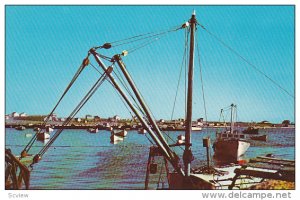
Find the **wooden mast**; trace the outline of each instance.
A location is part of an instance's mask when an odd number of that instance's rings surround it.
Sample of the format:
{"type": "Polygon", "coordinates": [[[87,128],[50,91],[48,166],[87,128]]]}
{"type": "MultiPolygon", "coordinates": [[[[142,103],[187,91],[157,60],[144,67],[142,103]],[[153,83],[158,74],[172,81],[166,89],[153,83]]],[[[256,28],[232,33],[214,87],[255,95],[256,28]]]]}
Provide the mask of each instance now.
{"type": "Polygon", "coordinates": [[[187,114],[186,119],[185,144],[185,148],[183,156],[184,163],[185,169],[185,176],[188,177],[190,176],[191,161],[193,160],[193,156],[191,150],[191,141],[192,121],[192,113],[193,93],[193,85],[194,57],[194,43],[195,37],[196,19],[196,15],[195,11],[194,11],[191,18],[189,22],[190,24],[190,44],[189,61],[188,78],[188,82],[187,103],[187,114]]]}

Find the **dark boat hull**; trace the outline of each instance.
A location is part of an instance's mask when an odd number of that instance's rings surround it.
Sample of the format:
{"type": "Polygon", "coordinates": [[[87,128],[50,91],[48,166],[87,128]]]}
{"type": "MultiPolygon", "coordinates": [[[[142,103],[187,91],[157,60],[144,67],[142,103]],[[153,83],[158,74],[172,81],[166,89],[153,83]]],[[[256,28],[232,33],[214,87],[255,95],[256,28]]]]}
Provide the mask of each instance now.
{"type": "Polygon", "coordinates": [[[250,136],[250,139],[258,141],[267,141],[267,135],[261,135],[257,136],[250,136]]]}
{"type": "Polygon", "coordinates": [[[244,134],[250,134],[257,135],[259,130],[258,128],[256,128],[250,127],[242,131],[244,134]]]}

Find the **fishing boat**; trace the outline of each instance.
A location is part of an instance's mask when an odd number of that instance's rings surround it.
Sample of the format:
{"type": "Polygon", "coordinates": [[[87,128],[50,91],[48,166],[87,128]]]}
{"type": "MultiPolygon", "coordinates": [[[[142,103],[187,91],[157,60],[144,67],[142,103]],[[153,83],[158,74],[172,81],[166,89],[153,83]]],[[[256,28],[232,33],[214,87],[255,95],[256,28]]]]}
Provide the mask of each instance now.
{"type": "Polygon", "coordinates": [[[242,131],[244,134],[258,134],[259,129],[256,127],[251,126],[246,129],[242,131]]]}
{"type": "Polygon", "coordinates": [[[39,131],[42,130],[38,127],[35,127],[34,126],[33,131],[39,131]]]}
{"type": "Polygon", "coordinates": [[[20,130],[21,131],[26,129],[26,127],[24,126],[19,126],[15,127],[16,130],[20,130]]]}
{"type": "Polygon", "coordinates": [[[196,126],[192,126],[192,131],[201,131],[202,129],[202,127],[196,126]]]}
{"type": "Polygon", "coordinates": [[[125,130],[120,131],[113,134],[117,135],[115,136],[124,137],[122,138],[126,137],[128,132],[125,130]]]}
{"type": "Polygon", "coordinates": [[[184,144],[185,142],[185,136],[183,135],[178,135],[177,138],[177,144],[184,144]]]}
{"type": "Polygon", "coordinates": [[[44,129],[46,129],[46,132],[50,133],[54,131],[52,127],[50,126],[48,126],[44,129]]]}
{"type": "Polygon", "coordinates": [[[250,138],[251,140],[262,141],[266,142],[267,140],[267,135],[256,135],[254,136],[250,136],[250,138]]]}
{"type": "Polygon", "coordinates": [[[42,141],[44,141],[50,139],[50,134],[47,132],[38,132],[37,135],[37,140],[42,141]]]}
{"type": "Polygon", "coordinates": [[[146,134],[147,132],[144,128],[140,128],[139,130],[138,128],[138,134],[146,134]]]}
{"type": "MultiPolygon", "coordinates": [[[[215,153],[215,157],[230,161],[231,162],[237,162],[242,155],[244,155],[247,150],[250,146],[250,143],[245,140],[245,135],[241,134],[236,130],[234,130],[234,124],[233,120],[234,116],[234,113],[236,113],[236,105],[232,104],[231,104],[230,108],[231,112],[231,118],[230,129],[228,130],[227,131],[225,127],[225,131],[216,133],[216,140],[213,145],[213,148],[215,153]]],[[[221,109],[221,116],[223,113],[223,109],[221,109]]]]}
{"type": "Polygon", "coordinates": [[[114,132],[114,130],[111,131],[110,141],[111,143],[115,143],[121,141],[123,141],[125,136],[121,136],[124,135],[124,133],[120,134],[122,131],[117,133],[114,132]]]}
{"type": "Polygon", "coordinates": [[[89,127],[88,132],[93,133],[97,133],[99,131],[98,128],[90,128],[89,127]]]}

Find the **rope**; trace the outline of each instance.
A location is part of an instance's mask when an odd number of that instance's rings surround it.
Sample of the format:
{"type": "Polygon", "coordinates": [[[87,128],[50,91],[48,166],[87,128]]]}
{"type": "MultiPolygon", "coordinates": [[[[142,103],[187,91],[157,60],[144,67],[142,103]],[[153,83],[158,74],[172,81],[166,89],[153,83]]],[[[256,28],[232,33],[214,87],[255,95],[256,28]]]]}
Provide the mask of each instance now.
{"type": "Polygon", "coordinates": [[[157,32],[151,32],[151,33],[141,34],[141,35],[134,36],[126,39],[118,40],[119,41],[111,42],[111,44],[119,43],[119,44],[114,45],[113,47],[121,46],[121,45],[125,45],[125,44],[133,43],[133,42],[140,41],[140,40],[144,40],[149,38],[153,38],[153,37],[160,36],[160,35],[164,35],[165,34],[176,31],[182,28],[181,27],[179,28],[180,27],[173,28],[165,31],[162,31],[157,33],[157,32]],[[134,38],[139,38],[134,40],[131,39],[134,39],[134,38]],[[150,35],[150,36],[146,36],[146,35],[150,35]],[[123,41],[127,41],[127,42],[123,42],[123,41]],[[143,37],[143,36],[146,36],[146,37],[143,37]],[[151,36],[150,34],[152,34],[151,36]],[[141,36],[142,38],[140,38],[141,36]],[[155,34],[154,34],[155,33],[155,34]],[[129,40],[129,41],[128,40],[129,40]],[[132,41],[131,40],[132,40],[132,41]],[[120,43],[121,42],[121,43],[120,43]]]}
{"type": "MultiPolygon", "coordinates": [[[[82,61],[84,62],[82,63],[69,84],[66,88],[62,95],[48,116],[46,118],[42,126],[45,126],[46,124],[49,120],[51,115],[53,114],[57,107],[60,103],[66,94],[72,86],[78,77],[86,66],[88,62],[89,53],[86,58],[82,61]]],[[[25,148],[22,150],[27,152],[29,151],[36,140],[37,139],[37,135],[41,132],[41,130],[37,132],[36,133],[25,147],[25,148]]],[[[22,159],[22,156],[21,157],[22,159]]]]}
{"type": "Polygon", "coordinates": [[[294,95],[289,92],[282,86],[274,80],[269,76],[259,69],[259,68],[249,61],[235,50],[227,44],[220,38],[218,37],[214,34],[208,30],[202,25],[199,24],[202,29],[204,30],[211,36],[219,42],[225,47],[238,57],[241,59],[255,70],[260,74],[270,81],[280,89],[288,95],[293,98],[295,98],[294,95]]]}
{"type": "MultiPolygon", "coordinates": [[[[106,73],[104,73],[97,81],[85,96],[76,107],[72,112],[67,119],[63,124],[64,125],[68,124],[79,111],[86,103],[96,91],[99,87],[104,81],[106,77],[106,73]]],[[[61,133],[64,129],[59,129],[45,146],[46,147],[42,148],[38,154],[38,155],[42,156],[61,133]]]]}
{"type": "Polygon", "coordinates": [[[159,40],[161,37],[159,38],[154,38],[154,39],[143,43],[139,46],[131,49],[127,51],[129,52],[127,53],[131,53],[135,52],[135,51],[147,46],[159,40]]]}
{"type": "MultiPolygon", "coordinates": [[[[203,77],[202,66],[200,60],[200,50],[198,40],[196,36],[196,41],[197,51],[198,59],[200,71],[200,77],[202,89],[202,96],[204,109],[205,115],[205,120],[207,123],[208,119],[207,114],[207,110],[205,98],[204,86],[203,77]]],[[[206,127],[206,133],[208,133],[208,129],[206,127]]],[[[196,33],[197,35],[197,32],[196,33]]]]}
{"type": "Polygon", "coordinates": [[[178,81],[176,90],[175,97],[172,110],[171,119],[172,121],[173,117],[175,108],[178,94],[179,87],[182,73],[183,66],[186,60],[187,45],[188,41],[186,32],[185,34],[184,50],[183,57],[180,70],[178,81]]]}
{"type": "MultiPolygon", "coordinates": [[[[113,71],[117,78],[121,83],[125,89],[128,93],[135,103],[135,105],[134,105],[144,116],[145,118],[145,115],[139,106],[138,106],[136,101],[129,89],[127,85],[125,83],[124,78],[123,80],[122,76],[118,76],[118,74],[113,71]]],[[[124,100],[118,92],[114,90],[117,94],[121,100],[125,107],[128,111],[132,117],[132,118],[134,117],[132,113],[128,107],[124,100]]],[[[149,142],[153,145],[154,145],[153,141],[145,134],[145,136],[149,142]]],[[[94,65],[93,67],[100,75],[101,73],[94,65]]],[[[108,80],[108,81],[114,89],[115,89],[115,87],[114,86],[110,80],[108,80]]],[[[120,74],[119,70],[117,69],[119,68],[116,68],[118,73],[120,74]]]]}

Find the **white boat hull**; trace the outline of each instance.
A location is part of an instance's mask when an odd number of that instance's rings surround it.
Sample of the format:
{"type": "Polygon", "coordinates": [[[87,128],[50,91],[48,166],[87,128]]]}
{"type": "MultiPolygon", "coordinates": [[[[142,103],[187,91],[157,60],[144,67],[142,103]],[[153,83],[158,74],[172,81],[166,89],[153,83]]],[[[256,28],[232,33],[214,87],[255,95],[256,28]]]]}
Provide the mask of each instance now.
{"type": "Polygon", "coordinates": [[[138,133],[141,134],[146,134],[147,131],[144,129],[142,128],[138,130],[138,133]]]}
{"type": "Polygon", "coordinates": [[[122,131],[115,133],[114,135],[122,137],[126,137],[128,132],[126,130],[122,130],[122,131]]]}
{"type": "Polygon", "coordinates": [[[124,139],[124,137],[118,136],[114,134],[113,133],[110,137],[110,139],[112,143],[120,141],[123,141],[124,139]]]}
{"type": "Polygon", "coordinates": [[[214,147],[215,155],[217,158],[221,158],[227,160],[234,161],[238,161],[238,160],[241,156],[245,154],[250,145],[250,143],[242,140],[219,140],[214,143],[214,147]]]}
{"type": "Polygon", "coordinates": [[[193,131],[201,131],[203,129],[200,127],[194,127],[193,125],[192,130],[193,131]]]}
{"type": "Polygon", "coordinates": [[[49,132],[53,132],[53,128],[49,127],[46,127],[46,132],[51,133],[49,132]]]}
{"type": "Polygon", "coordinates": [[[50,134],[46,132],[40,132],[42,133],[38,133],[37,136],[37,140],[42,141],[49,139],[50,139],[50,134]]]}
{"type": "Polygon", "coordinates": [[[93,133],[97,133],[98,132],[98,128],[90,128],[89,130],[88,128],[88,132],[93,133]]]}

